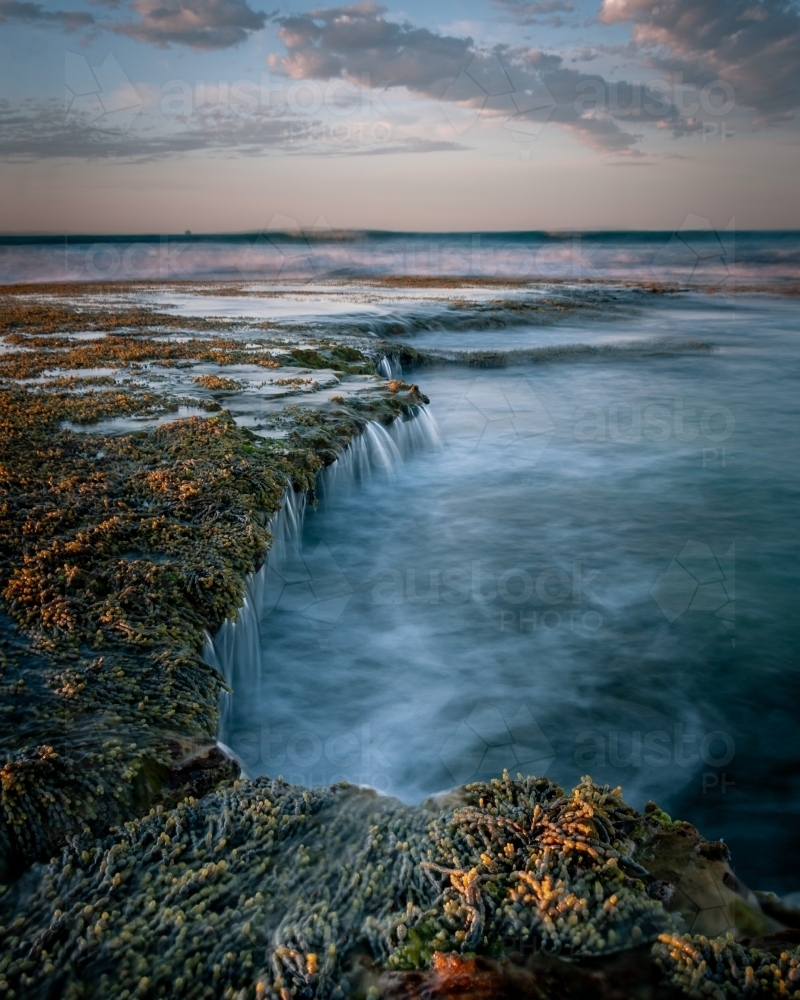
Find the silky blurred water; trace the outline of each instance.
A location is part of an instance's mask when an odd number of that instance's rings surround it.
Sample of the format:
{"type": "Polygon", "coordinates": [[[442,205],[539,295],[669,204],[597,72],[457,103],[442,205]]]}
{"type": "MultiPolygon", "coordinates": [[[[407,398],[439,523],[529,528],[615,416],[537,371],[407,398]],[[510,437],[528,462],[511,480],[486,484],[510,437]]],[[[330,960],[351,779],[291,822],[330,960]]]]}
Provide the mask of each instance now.
{"type": "Polygon", "coordinates": [[[675,281],[718,284],[734,279],[749,282],[796,281],[800,275],[800,235],[796,231],[776,232],[736,231],[733,222],[719,231],[706,219],[690,214],[676,231],[430,233],[298,230],[218,234],[176,234],[0,236],[0,282],[239,280],[286,279],[316,280],[333,276],[408,278],[427,276],[449,279],[471,276],[539,281],[602,280],[675,281]]]}
{"type": "Polygon", "coordinates": [[[788,297],[683,294],[656,297],[609,321],[592,315],[558,326],[419,332],[413,344],[464,351],[569,346],[556,359],[489,369],[450,364],[404,372],[429,394],[442,445],[428,440],[393,465],[338,482],[306,516],[299,548],[279,564],[260,621],[260,660],[239,671],[223,736],[250,774],[272,773],[309,786],[342,779],[367,784],[411,802],[461,782],[510,770],[546,774],[569,786],[584,774],[623,788],[639,807],[649,798],[732,845],[736,870],[752,887],[785,891],[800,888],[800,867],[792,850],[800,805],[798,523],[800,401],[797,305],[788,297]],[[585,351],[579,345],[619,345],[620,350],[585,351]]]}

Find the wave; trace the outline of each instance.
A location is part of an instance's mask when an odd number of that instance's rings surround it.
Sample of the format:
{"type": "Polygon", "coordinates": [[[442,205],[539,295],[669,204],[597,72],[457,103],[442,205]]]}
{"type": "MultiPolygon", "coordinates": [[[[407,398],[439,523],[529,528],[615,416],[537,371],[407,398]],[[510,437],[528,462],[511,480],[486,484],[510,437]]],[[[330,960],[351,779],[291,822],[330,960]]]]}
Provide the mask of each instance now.
{"type": "Polygon", "coordinates": [[[517,282],[579,281],[638,281],[712,283],[729,280],[775,282],[800,280],[800,232],[718,232],[710,227],[696,231],[573,233],[512,232],[498,233],[278,232],[266,230],[259,233],[41,236],[0,236],[0,283],[27,282],[223,280],[284,280],[319,281],[335,276],[373,280],[431,278],[442,282],[477,279],[517,282]]]}
{"type": "Polygon", "coordinates": [[[455,297],[440,303],[420,305],[404,309],[398,308],[384,310],[379,316],[360,313],[326,317],[319,325],[327,331],[341,331],[381,338],[411,338],[424,333],[439,331],[486,331],[528,326],[547,326],[574,319],[576,315],[597,320],[610,320],[629,315],[640,307],[651,294],[646,288],[605,288],[574,286],[557,295],[538,295],[534,297],[513,297],[480,301],[455,297]]]}
{"type": "Polygon", "coordinates": [[[407,337],[412,339],[415,335],[435,331],[481,331],[502,329],[517,326],[548,325],[567,318],[566,314],[580,307],[565,304],[556,308],[534,305],[509,311],[501,306],[458,310],[451,307],[439,313],[418,313],[398,314],[366,319],[357,319],[348,323],[348,328],[355,332],[381,338],[407,337]]]}

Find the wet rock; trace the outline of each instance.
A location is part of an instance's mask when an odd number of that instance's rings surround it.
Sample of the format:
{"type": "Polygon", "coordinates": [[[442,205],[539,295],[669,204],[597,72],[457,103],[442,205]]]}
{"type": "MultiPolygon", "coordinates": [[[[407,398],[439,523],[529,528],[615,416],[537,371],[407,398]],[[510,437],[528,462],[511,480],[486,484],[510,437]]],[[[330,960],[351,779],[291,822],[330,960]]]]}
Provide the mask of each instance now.
{"type": "Polygon", "coordinates": [[[241,770],[237,762],[228,757],[216,746],[212,746],[197,754],[170,769],[161,798],[164,803],[176,803],[188,797],[201,798],[221,783],[233,781],[239,777],[241,770]]]}
{"type": "Polygon", "coordinates": [[[782,898],[771,892],[757,892],[755,894],[762,910],[768,917],[789,928],[800,928],[800,893],[791,894],[782,898]]]}
{"type": "Polygon", "coordinates": [[[648,949],[640,950],[583,965],[538,955],[523,963],[509,959],[500,961],[483,958],[464,958],[455,954],[435,954],[429,972],[385,975],[378,980],[377,993],[386,1000],[518,1000],[585,1000],[633,1000],[638,996],[652,1000],[678,1000],[684,993],[669,985],[656,981],[648,949]]]}
{"type": "MultiPolygon", "coordinates": [[[[189,746],[214,740],[223,678],[201,658],[206,631],[214,632],[242,603],[245,576],[260,565],[271,543],[268,525],[288,487],[313,495],[317,469],[332,462],[370,419],[389,422],[419,403],[409,392],[387,393],[377,378],[353,405],[314,409],[285,407],[285,440],[263,440],[236,424],[229,412],[174,421],[153,430],[111,437],[63,428],[123,416],[160,416],[193,401],[117,379],[145,364],[167,367],[217,364],[220,372],[197,377],[201,387],[230,390],[225,366],[246,363],[272,369],[301,362],[366,374],[375,369],[371,359],[355,348],[321,342],[296,358],[286,342],[238,341],[219,335],[220,323],[165,316],[124,303],[116,310],[96,307],[98,289],[67,288],[4,289],[2,331],[13,350],[0,355],[2,450],[0,482],[0,587],[8,639],[0,743],[4,756],[0,789],[0,871],[13,878],[34,860],[47,860],[74,835],[98,835],[147,811],[163,789],[174,798],[181,788],[171,784],[189,746]],[[88,373],[23,385],[16,380],[60,369],[88,373]],[[154,336],[162,327],[210,334],[169,340],[154,336]],[[100,339],[76,340],[62,334],[88,329],[106,332],[100,339]],[[92,369],[113,370],[116,377],[91,375],[92,369]]],[[[182,774],[188,792],[199,796],[232,772],[224,766],[182,774]]],[[[220,409],[207,399],[206,410],[220,409]]]]}

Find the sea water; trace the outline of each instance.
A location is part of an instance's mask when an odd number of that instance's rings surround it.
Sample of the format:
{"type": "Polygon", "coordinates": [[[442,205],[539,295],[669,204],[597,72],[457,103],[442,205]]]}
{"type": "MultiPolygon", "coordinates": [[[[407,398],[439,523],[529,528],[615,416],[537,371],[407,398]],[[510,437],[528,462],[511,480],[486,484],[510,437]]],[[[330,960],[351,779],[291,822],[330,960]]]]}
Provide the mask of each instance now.
{"type": "Polygon", "coordinates": [[[572,318],[563,325],[418,331],[414,346],[446,348],[457,362],[404,372],[429,395],[428,426],[402,454],[385,431],[384,450],[369,458],[367,445],[322,477],[318,507],[304,512],[258,594],[257,651],[238,662],[220,736],[250,775],[268,773],[311,786],[346,779],[413,802],[459,783],[514,772],[544,773],[569,787],[584,774],[616,786],[640,807],[649,799],[731,844],[739,873],[756,888],[795,889],[800,872],[791,850],[800,808],[800,736],[798,732],[798,460],[800,347],[793,299],[769,295],[727,296],[687,293],[652,299],[613,320],[572,318]],[[465,363],[471,350],[511,350],[504,367],[482,368],[465,363]]]}
{"type": "Polygon", "coordinates": [[[380,278],[435,276],[449,280],[472,276],[526,280],[639,280],[717,282],[734,276],[741,281],[795,281],[800,273],[800,233],[737,231],[733,219],[723,228],[715,228],[709,220],[690,214],[677,231],[418,233],[319,230],[286,232],[271,230],[211,235],[186,234],[0,236],[0,282],[237,280],[318,279],[333,275],[380,278]]]}

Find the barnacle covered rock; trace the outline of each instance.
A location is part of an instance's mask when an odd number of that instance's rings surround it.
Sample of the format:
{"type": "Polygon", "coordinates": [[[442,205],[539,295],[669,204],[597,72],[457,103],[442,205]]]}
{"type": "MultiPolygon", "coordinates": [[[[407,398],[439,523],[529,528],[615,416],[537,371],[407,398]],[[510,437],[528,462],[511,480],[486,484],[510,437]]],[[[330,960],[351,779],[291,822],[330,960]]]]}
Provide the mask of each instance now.
{"type": "Polygon", "coordinates": [[[501,955],[506,950],[533,950],[579,957],[608,953],[654,940],[660,932],[675,925],[660,902],[651,898],[637,874],[643,870],[629,858],[645,828],[642,817],[622,800],[621,790],[596,786],[587,777],[569,796],[547,779],[526,778],[513,781],[506,774],[502,781],[465,786],[466,804],[431,830],[428,857],[421,864],[441,894],[434,910],[408,929],[412,944],[399,940],[387,962],[398,969],[417,964],[415,935],[429,938],[420,951],[442,950],[446,945],[467,952],[482,950],[501,955]]]}

